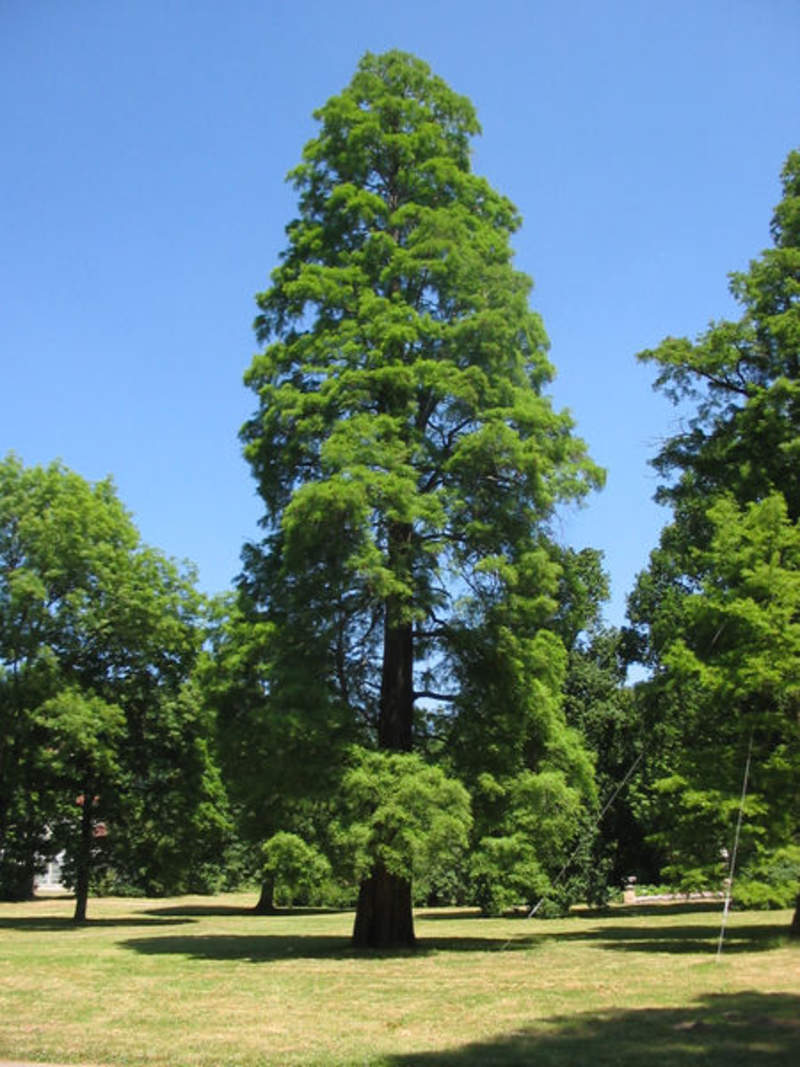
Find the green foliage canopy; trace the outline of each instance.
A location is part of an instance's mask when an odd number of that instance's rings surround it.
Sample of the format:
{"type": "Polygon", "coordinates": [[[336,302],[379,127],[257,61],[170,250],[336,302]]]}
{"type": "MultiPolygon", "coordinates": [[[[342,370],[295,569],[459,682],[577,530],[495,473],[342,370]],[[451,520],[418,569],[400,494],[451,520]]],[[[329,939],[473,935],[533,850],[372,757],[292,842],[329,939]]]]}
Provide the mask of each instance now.
{"type": "Polygon", "coordinates": [[[268,839],[261,848],[263,881],[272,883],[275,896],[281,902],[291,905],[300,894],[314,892],[330,875],[330,864],[318,850],[294,833],[279,831],[268,839]]]}
{"type": "Polygon", "coordinates": [[[343,813],[342,844],[350,852],[354,873],[360,881],[378,864],[391,873],[410,881],[414,878],[435,878],[436,868],[458,865],[467,846],[472,821],[469,795],[461,783],[447,776],[440,767],[428,765],[416,753],[396,753],[355,749],[342,781],[343,813]]]}
{"type": "Polygon", "coordinates": [[[782,170],[783,197],[772,219],[773,245],[743,273],[731,274],[731,289],[744,311],[739,321],[714,323],[696,342],[669,338],[639,358],[658,364],[657,386],[676,402],[695,405],[688,427],[665,444],[654,465],[674,479],[660,489],[660,496],[675,512],[630,599],[631,617],[638,632],[639,656],[655,669],[643,695],[661,751],[652,768],[671,828],[659,834],[674,875],[696,881],[719,876],[719,847],[731,839],[746,752],[752,738],[754,767],[743,842],[745,862],[765,866],[758,850],[796,844],[800,830],[800,739],[798,732],[800,657],[800,593],[797,546],[800,502],[800,152],[793,151],[782,170]]]}
{"type": "Polygon", "coordinates": [[[208,724],[188,684],[202,638],[201,603],[191,576],[142,542],[109,480],[92,485],[58,463],[28,469],[12,454],[0,463],[0,891],[11,897],[30,893],[36,860],[64,845],[79,868],[79,910],[85,909],[93,823],[107,822],[106,857],[128,879],[152,889],[175,883],[179,871],[201,862],[204,851],[213,850],[225,824],[223,790],[208,747],[208,724]]]}

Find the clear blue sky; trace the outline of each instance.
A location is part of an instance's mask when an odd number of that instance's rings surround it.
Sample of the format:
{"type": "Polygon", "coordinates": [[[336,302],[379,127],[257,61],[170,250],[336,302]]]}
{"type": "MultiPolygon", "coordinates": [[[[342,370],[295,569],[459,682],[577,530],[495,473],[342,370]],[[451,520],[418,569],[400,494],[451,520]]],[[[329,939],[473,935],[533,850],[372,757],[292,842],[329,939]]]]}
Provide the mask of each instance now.
{"type": "Polygon", "coordinates": [[[768,246],[770,213],[779,196],[778,172],[788,151],[800,144],[800,5],[799,0],[608,0],[604,2],[410,0],[406,3],[225,0],[0,0],[0,454],[13,449],[30,465],[60,459],[92,481],[111,473],[146,542],[198,565],[203,588],[214,592],[230,587],[243,540],[255,536],[259,505],[237,442],[237,430],[254,405],[240,378],[255,351],[253,294],[266,286],[295,206],[284,177],[315,128],[310,112],[347,84],[363,52],[400,48],[420,56],[478,109],[485,134],[475,143],[475,168],[519,206],[526,224],[515,240],[517,266],[535,278],[534,304],[544,318],[558,375],[553,391],[558,406],[570,408],[594,458],[608,468],[608,488],[561,522],[565,540],[604,549],[614,585],[608,621],[622,622],[626,595],[667,517],[650,501],[657,482],[647,463],[676,417],[633,356],[668,334],[694,336],[712,319],[735,314],[725,277],[768,246]]]}

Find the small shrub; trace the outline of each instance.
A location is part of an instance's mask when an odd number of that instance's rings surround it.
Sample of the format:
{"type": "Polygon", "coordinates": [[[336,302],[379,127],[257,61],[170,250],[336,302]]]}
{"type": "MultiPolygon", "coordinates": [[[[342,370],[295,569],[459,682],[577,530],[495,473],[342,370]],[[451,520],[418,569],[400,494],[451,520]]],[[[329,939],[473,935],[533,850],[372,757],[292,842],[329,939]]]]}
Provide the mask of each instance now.
{"type": "Polygon", "coordinates": [[[262,847],[263,878],[273,880],[275,899],[280,905],[291,906],[294,902],[311,903],[318,899],[319,887],[330,880],[331,870],[327,858],[317,849],[295,834],[281,831],[273,835],[262,847]]]}
{"type": "Polygon", "coordinates": [[[561,918],[568,913],[569,908],[565,906],[563,901],[549,897],[545,897],[538,906],[534,917],[540,919],[552,919],[561,918]]]}
{"type": "Polygon", "coordinates": [[[781,909],[793,907],[797,897],[800,880],[800,846],[789,845],[748,865],[734,882],[733,897],[736,904],[746,909],[781,909]]]}

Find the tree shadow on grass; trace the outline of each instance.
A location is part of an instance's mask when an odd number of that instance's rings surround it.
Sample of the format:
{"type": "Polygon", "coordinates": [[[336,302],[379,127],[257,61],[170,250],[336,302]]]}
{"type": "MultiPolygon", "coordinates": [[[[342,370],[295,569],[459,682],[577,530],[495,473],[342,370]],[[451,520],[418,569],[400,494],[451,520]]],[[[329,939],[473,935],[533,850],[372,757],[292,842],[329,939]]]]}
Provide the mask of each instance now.
{"type": "Polygon", "coordinates": [[[181,904],[147,908],[145,915],[164,916],[173,915],[201,917],[239,916],[260,917],[267,919],[278,917],[296,917],[301,918],[305,916],[337,914],[353,909],[317,908],[306,907],[300,908],[278,908],[273,912],[259,913],[255,906],[246,906],[207,904],[181,904]]]}
{"type": "MultiPolygon", "coordinates": [[[[705,953],[716,949],[720,932],[720,924],[686,925],[675,924],[647,926],[637,922],[611,926],[603,926],[593,930],[568,931],[553,935],[555,940],[596,943],[614,951],[682,954],[705,953]]],[[[789,930],[785,925],[756,923],[746,924],[738,923],[727,928],[723,945],[723,953],[736,953],[765,951],[779,946],[788,938],[789,930]]]]}
{"type": "MultiPolygon", "coordinates": [[[[567,916],[555,921],[561,921],[565,918],[587,921],[596,921],[600,919],[611,919],[646,918],[681,915],[704,914],[712,914],[721,915],[721,902],[704,901],[702,902],[681,902],[653,905],[612,906],[575,909],[567,916]]],[[[549,924],[551,920],[538,917],[529,920],[530,908],[520,908],[496,917],[490,917],[482,914],[479,908],[454,907],[450,908],[415,909],[415,916],[426,921],[449,920],[477,920],[491,918],[500,918],[513,921],[529,921],[538,927],[549,924]]]]}
{"type": "Polygon", "coordinates": [[[121,946],[145,955],[181,955],[196,959],[218,961],[228,960],[249,961],[254,963],[271,962],[289,959],[327,958],[338,956],[343,958],[355,954],[350,948],[349,938],[338,936],[306,936],[212,934],[208,935],[174,935],[134,938],[121,942],[121,946]]]}
{"type": "MultiPolygon", "coordinates": [[[[129,939],[121,944],[141,954],[174,954],[208,960],[236,959],[263,962],[289,959],[373,956],[377,958],[455,952],[533,951],[552,942],[580,942],[601,950],[702,955],[711,958],[716,951],[720,926],[708,924],[697,925],[676,923],[647,925],[638,921],[594,928],[553,929],[545,922],[526,924],[523,933],[509,937],[481,936],[478,928],[473,936],[419,936],[415,950],[365,952],[353,948],[348,935],[312,935],[269,932],[269,917],[265,917],[264,933],[171,934],[129,939]]],[[[723,949],[724,955],[768,951],[785,943],[788,930],[778,924],[740,923],[727,931],[723,949]]],[[[193,920],[177,917],[206,914],[191,907],[187,910],[163,909],[176,916],[173,922],[193,920]]],[[[213,910],[207,914],[238,914],[235,908],[229,912],[213,910]]],[[[422,926],[426,917],[420,916],[422,926]]]]}
{"type": "Polygon", "coordinates": [[[9,917],[0,918],[0,929],[27,931],[36,932],[76,930],[83,930],[95,928],[137,927],[172,927],[176,925],[190,924],[194,921],[189,918],[172,920],[146,917],[92,918],[90,915],[84,923],[76,923],[71,916],[28,916],[19,918],[9,917]]]}
{"type": "Polygon", "coordinates": [[[176,916],[195,917],[250,916],[256,914],[254,908],[245,906],[225,905],[192,905],[186,904],[184,905],[169,905],[147,908],[144,913],[149,916],[176,916]]]}
{"type": "MultiPolygon", "coordinates": [[[[568,917],[585,921],[594,921],[598,919],[638,917],[645,918],[658,916],[683,915],[709,913],[722,914],[722,901],[677,901],[669,903],[661,903],[650,905],[612,905],[600,907],[577,907],[569,913],[568,917]]],[[[427,920],[475,920],[488,918],[476,907],[455,906],[457,907],[423,907],[415,908],[415,916],[427,920]]],[[[504,913],[501,918],[508,920],[529,920],[530,907],[521,907],[504,913]]],[[[550,921],[535,917],[536,924],[546,923],[550,921]]]]}
{"type": "Polygon", "coordinates": [[[800,996],[745,992],[733,994],[711,994],[698,999],[689,1007],[677,1009],[642,1009],[615,1013],[575,1014],[543,1020],[540,1026],[526,1028],[482,1042],[442,1051],[393,1056],[384,1061],[388,1067],[457,1067],[513,1067],[535,1063],[537,1067],[580,1067],[641,1067],[644,1063],[667,1067],[752,1067],[755,1063],[777,1067],[795,1067],[800,1061],[800,996]]]}
{"type": "Polygon", "coordinates": [[[573,917],[585,920],[592,920],[597,918],[644,917],[670,915],[682,915],[712,913],[721,915],[724,901],[715,899],[699,901],[678,900],[671,902],[657,902],[650,904],[621,904],[593,907],[576,908],[570,913],[573,917]]]}
{"type": "Polygon", "coordinates": [[[146,955],[173,954],[206,960],[242,960],[257,963],[293,959],[339,958],[344,959],[376,959],[420,956],[441,952],[525,951],[536,947],[536,939],[509,942],[501,938],[473,937],[420,938],[415,949],[371,950],[354,949],[349,936],[319,935],[302,936],[261,934],[197,934],[132,938],[120,943],[125,947],[146,955]]]}
{"type": "MultiPolygon", "coordinates": [[[[652,911],[629,916],[616,910],[604,916],[594,913],[595,927],[591,929],[574,914],[568,921],[530,920],[509,927],[509,938],[502,945],[509,948],[519,943],[524,947],[531,947],[538,942],[583,942],[614,951],[680,954],[709,954],[716,951],[720,932],[720,915],[709,915],[709,923],[680,922],[680,919],[707,909],[702,906],[659,912],[660,922],[641,921],[656,918],[652,911]],[[610,917],[619,921],[613,925],[598,921],[610,917]],[[670,917],[676,921],[662,921],[670,917]]],[[[767,923],[738,917],[727,927],[723,947],[723,954],[767,951],[785,944],[789,936],[789,924],[767,923]]],[[[461,918],[458,912],[451,914],[419,914],[421,924],[444,917],[461,918]]],[[[446,947],[446,939],[439,940],[435,936],[424,941],[446,947]]],[[[590,917],[582,913],[580,919],[590,917]]],[[[496,942],[487,947],[496,947],[496,942]]]]}
{"type": "Polygon", "coordinates": [[[476,920],[488,918],[477,908],[429,909],[423,908],[415,909],[415,918],[426,921],[438,921],[442,920],[455,921],[476,920]]]}

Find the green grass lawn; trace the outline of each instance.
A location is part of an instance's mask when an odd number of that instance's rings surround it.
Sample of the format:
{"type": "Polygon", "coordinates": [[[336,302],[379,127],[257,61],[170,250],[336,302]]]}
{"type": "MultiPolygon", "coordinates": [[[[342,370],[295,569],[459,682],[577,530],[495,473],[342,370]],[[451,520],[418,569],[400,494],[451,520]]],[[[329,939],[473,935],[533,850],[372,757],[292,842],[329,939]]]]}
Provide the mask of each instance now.
{"type": "Polygon", "coordinates": [[[417,918],[418,951],[389,954],[357,954],[348,946],[353,914],[299,911],[271,917],[252,915],[253,896],[159,900],[92,899],[86,927],[71,926],[71,900],[43,899],[26,905],[0,904],[0,1058],[88,1064],[253,1065],[257,1064],[455,1065],[666,1065],[726,1067],[800,1064],[800,947],[785,940],[790,912],[732,914],[721,963],[715,960],[720,908],[668,906],[578,913],[564,920],[480,919],[465,911],[420,911],[417,918]]]}

